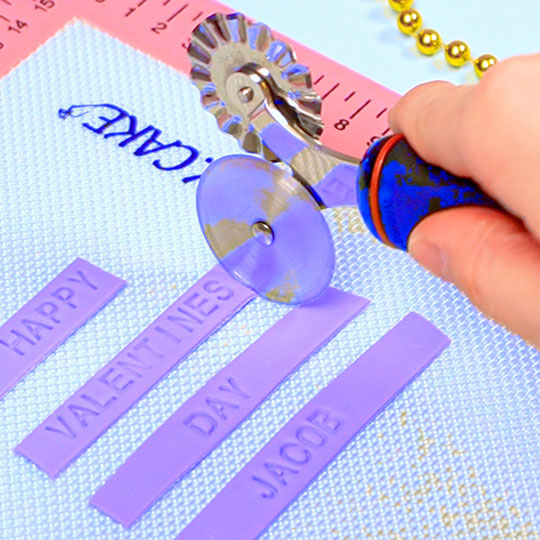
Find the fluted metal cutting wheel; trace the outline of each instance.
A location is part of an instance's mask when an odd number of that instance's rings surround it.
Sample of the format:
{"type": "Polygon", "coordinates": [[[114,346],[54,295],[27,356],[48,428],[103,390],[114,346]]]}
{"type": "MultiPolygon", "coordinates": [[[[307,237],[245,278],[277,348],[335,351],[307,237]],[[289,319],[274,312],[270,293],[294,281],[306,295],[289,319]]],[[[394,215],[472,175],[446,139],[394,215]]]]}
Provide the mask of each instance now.
{"type": "Polygon", "coordinates": [[[218,13],[207,18],[193,31],[188,54],[192,64],[191,77],[201,93],[201,101],[204,108],[215,116],[220,129],[236,137],[244,150],[259,154],[271,161],[277,161],[277,157],[262,144],[258,134],[252,130],[244,109],[238,106],[236,96],[229,96],[226,81],[231,74],[246,64],[254,64],[266,70],[271,77],[278,92],[296,103],[299,114],[298,121],[303,130],[314,138],[318,138],[322,131],[322,122],[320,117],[321,99],[312,89],[311,76],[308,68],[298,63],[294,52],[289,44],[274,37],[269,27],[263,24],[249,21],[241,14],[224,15],[218,13]]]}

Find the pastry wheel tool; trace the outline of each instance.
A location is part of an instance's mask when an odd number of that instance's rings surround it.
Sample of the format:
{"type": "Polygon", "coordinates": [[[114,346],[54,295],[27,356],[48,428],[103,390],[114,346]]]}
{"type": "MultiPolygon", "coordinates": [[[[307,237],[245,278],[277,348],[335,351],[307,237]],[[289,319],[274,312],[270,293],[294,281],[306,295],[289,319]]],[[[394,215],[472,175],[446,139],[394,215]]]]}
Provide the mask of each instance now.
{"type": "Polygon", "coordinates": [[[235,155],[218,159],[209,166],[201,177],[197,194],[197,207],[200,224],[210,248],[232,276],[269,300],[294,304],[308,302],[319,296],[329,284],[334,273],[335,259],[333,240],[321,210],[331,207],[358,206],[368,228],[375,237],[388,246],[406,250],[408,237],[418,222],[431,213],[452,207],[471,204],[498,208],[497,204],[469,179],[457,177],[420,159],[401,135],[392,135],[376,140],[363,157],[343,155],[325,147],[318,141],[323,129],[320,116],[321,100],[312,88],[310,70],[297,62],[295,54],[289,44],[274,37],[266,25],[247,20],[243,15],[216,13],[200,23],[194,31],[188,53],[192,64],[191,78],[200,91],[202,106],[214,115],[221,130],[236,137],[243,149],[261,156],[235,155]]]}

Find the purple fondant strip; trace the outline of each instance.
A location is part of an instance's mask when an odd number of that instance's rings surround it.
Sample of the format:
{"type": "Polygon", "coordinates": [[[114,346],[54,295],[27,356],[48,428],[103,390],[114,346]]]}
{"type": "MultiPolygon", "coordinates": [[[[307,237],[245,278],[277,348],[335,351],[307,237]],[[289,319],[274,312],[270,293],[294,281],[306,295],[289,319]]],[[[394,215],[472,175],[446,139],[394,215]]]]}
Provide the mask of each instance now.
{"type": "Polygon", "coordinates": [[[139,399],[198,345],[254,298],[254,293],[233,280],[221,267],[217,266],[205,275],[165,311],[133,341],[116,356],[18,445],[16,451],[31,460],[50,476],[54,477],[79,455],[124,414],[139,399]]]}
{"type": "Polygon", "coordinates": [[[355,435],[368,423],[449,344],[448,338],[419,315],[412,313],[407,316],[303,408],[229,483],[185,529],[175,540],[252,540],[258,537],[269,525],[331,461],[355,435]]]}
{"type": "Polygon", "coordinates": [[[99,489],[91,500],[92,504],[127,527],[131,526],[169,487],[197,464],[247,417],[274,389],[304,361],[338,332],[369,303],[366,299],[335,289],[329,289],[316,302],[295,309],[288,313],[233,361],[223,369],[181,407],[139,447],[107,482],[99,489]]]}
{"type": "Polygon", "coordinates": [[[97,267],[83,259],[77,258],[4,324],[0,328],[0,399],[33,368],[55,349],[102,307],[125,285],[125,281],[97,267]]]}

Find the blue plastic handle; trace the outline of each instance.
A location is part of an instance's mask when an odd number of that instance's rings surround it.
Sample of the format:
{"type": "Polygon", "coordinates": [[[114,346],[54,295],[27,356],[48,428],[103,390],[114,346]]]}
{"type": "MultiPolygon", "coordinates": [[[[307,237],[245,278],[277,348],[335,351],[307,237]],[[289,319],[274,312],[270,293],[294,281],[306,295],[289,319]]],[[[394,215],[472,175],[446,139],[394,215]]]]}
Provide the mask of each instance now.
{"type": "Polygon", "coordinates": [[[432,213],[457,206],[472,205],[496,208],[500,208],[497,202],[484,193],[472,180],[456,176],[439,167],[427,163],[420,158],[401,135],[394,135],[377,140],[368,150],[361,163],[358,181],[358,201],[360,210],[366,224],[375,237],[386,244],[407,251],[407,244],[410,233],[421,220],[432,213]]]}

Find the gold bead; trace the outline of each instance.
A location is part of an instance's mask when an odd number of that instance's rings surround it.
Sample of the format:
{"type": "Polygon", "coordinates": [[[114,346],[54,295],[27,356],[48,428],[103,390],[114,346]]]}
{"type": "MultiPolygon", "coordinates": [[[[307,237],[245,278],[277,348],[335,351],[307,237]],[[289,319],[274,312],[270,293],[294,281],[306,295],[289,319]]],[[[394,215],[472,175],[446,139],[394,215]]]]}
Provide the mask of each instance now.
{"type": "Polygon", "coordinates": [[[497,62],[496,57],[490,54],[484,54],[477,58],[474,62],[474,69],[478,77],[481,78],[489,68],[497,62]]]}
{"type": "Polygon", "coordinates": [[[446,45],[445,50],[445,56],[447,61],[451,66],[456,67],[460,67],[466,64],[470,60],[471,56],[469,46],[464,42],[460,40],[456,40],[446,45]]]}
{"type": "Polygon", "coordinates": [[[419,12],[413,9],[409,9],[401,12],[397,19],[397,23],[398,27],[402,33],[409,35],[413,35],[421,28],[422,24],[422,18],[419,12]]]}
{"type": "Polygon", "coordinates": [[[442,43],[441,38],[437,31],[430,29],[422,29],[417,35],[417,47],[422,54],[427,55],[434,55],[440,48],[442,43]]]}
{"type": "Polygon", "coordinates": [[[412,6],[413,2],[413,0],[388,0],[389,5],[396,11],[400,11],[407,10],[412,6]]]}

